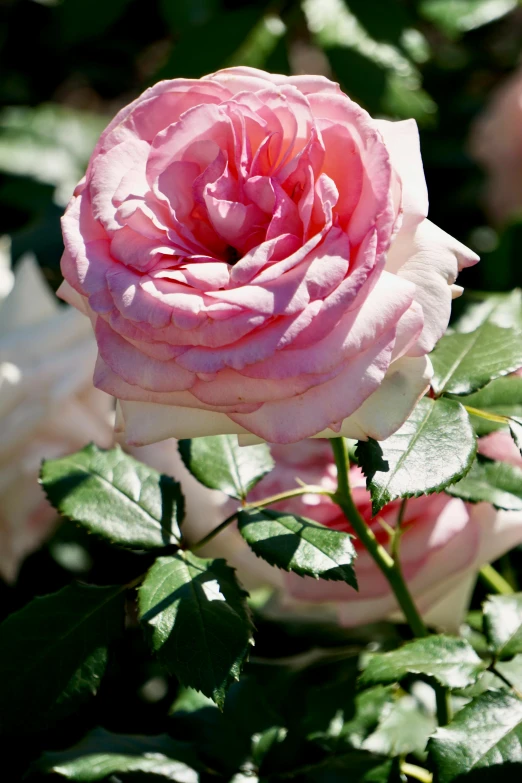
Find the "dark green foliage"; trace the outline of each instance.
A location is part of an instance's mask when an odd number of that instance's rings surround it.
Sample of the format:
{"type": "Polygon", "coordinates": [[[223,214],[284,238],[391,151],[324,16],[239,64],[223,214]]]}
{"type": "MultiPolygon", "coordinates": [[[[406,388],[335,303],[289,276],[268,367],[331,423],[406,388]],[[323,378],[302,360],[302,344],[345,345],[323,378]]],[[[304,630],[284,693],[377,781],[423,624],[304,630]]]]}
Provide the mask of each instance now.
{"type": "Polygon", "coordinates": [[[0,627],[0,668],[4,677],[0,693],[0,731],[7,733],[18,733],[22,730],[36,730],[75,711],[78,703],[97,692],[107,664],[109,646],[123,631],[124,609],[124,590],[121,586],[101,587],[73,583],[54,594],[36,598],[22,609],[8,617],[0,627]]]}
{"type": "Polygon", "coordinates": [[[370,439],[366,442],[359,442],[356,453],[360,465],[367,479],[367,486],[372,496],[372,507],[374,516],[388,503],[399,497],[411,497],[440,491],[465,474],[469,469],[474,459],[476,448],[475,438],[466,412],[460,403],[446,399],[435,400],[425,397],[417,405],[410,417],[396,433],[384,441],[378,442],[370,439]],[[457,441],[460,448],[454,448],[457,441]]]}
{"type": "Polygon", "coordinates": [[[222,560],[201,559],[189,552],[181,552],[172,557],[157,558],[139,591],[139,607],[141,619],[150,631],[152,647],[168,670],[177,676],[182,684],[200,690],[222,707],[227,689],[233,680],[238,678],[252,641],[252,626],[245,600],[246,594],[237,582],[233,570],[222,560]]]}
{"type": "Polygon", "coordinates": [[[192,474],[203,484],[212,489],[217,489],[237,499],[245,499],[248,493],[272,468],[274,464],[267,445],[239,447],[236,435],[222,435],[179,441],[179,448],[183,461],[192,474]]]}
{"type": "Polygon", "coordinates": [[[241,511],[238,516],[238,527],[243,537],[256,554],[271,564],[288,571],[293,571],[299,575],[346,582],[356,589],[357,585],[353,564],[355,552],[349,535],[340,531],[332,530],[308,519],[289,514],[262,509],[249,511],[241,511]]]}
{"type": "Polygon", "coordinates": [[[91,531],[122,546],[140,549],[158,548],[178,543],[180,538],[179,523],[183,519],[184,505],[180,485],[170,477],[163,475],[126,454],[119,448],[104,452],[91,443],[80,451],[60,459],[44,461],[41,472],[41,482],[50,501],[61,514],[84,525],[91,531]]]}

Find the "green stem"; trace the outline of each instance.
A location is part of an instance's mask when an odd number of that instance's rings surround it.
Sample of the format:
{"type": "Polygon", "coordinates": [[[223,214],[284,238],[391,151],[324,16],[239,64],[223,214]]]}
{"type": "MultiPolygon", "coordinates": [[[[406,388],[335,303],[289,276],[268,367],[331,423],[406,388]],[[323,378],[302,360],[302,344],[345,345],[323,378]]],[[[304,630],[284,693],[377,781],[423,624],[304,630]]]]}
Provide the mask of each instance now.
{"type": "Polygon", "coordinates": [[[342,437],[330,439],[337,469],[338,490],[332,497],[340,507],[360,540],[385,576],[391,587],[413,633],[417,637],[423,637],[428,635],[427,629],[415,605],[402,574],[399,564],[377,540],[372,530],[368,527],[355,506],[351,493],[348,476],[349,462],[345,441],[342,437]]]}
{"type": "Polygon", "coordinates": [[[510,595],[514,593],[514,590],[507,580],[500,574],[489,564],[487,564],[480,569],[479,574],[480,578],[486,585],[490,589],[496,594],[505,595],[510,595]]]}
{"type": "Polygon", "coordinates": [[[504,424],[509,424],[509,418],[505,416],[492,413],[479,409],[470,406],[464,405],[464,408],[471,414],[478,417],[492,422],[504,424]]]}
{"type": "Polygon", "coordinates": [[[332,497],[334,493],[330,490],[325,489],[324,487],[312,485],[303,485],[294,489],[271,496],[255,502],[244,504],[243,508],[246,510],[250,510],[267,506],[295,497],[301,496],[305,494],[318,494],[332,497]]]}
{"type": "Polygon", "coordinates": [[[439,726],[444,726],[451,722],[453,715],[451,700],[451,691],[440,684],[436,683],[433,686],[436,698],[436,703],[437,719],[439,726]]]}
{"type": "MultiPolygon", "coordinates": [[[[330,439],[337,469],[338,487],[332,498],[341,508],[356,534],[386,578],[415,637],[419,638],[429,636],[428,631],[410,593],[402,572],[398,551],[400,536],[400,529],[397,530],[392,543],[392,548],[395,558],[378,542],[372,530],[368,527],[355,506],[349,485],[349,460],[345,440],[341,437],[330,439]]],[[[451,705],[449,691],[437,684],[434,687],[436,696],[438,725],[446,725],[451,719],[451,705]]],[[[400,523],[406,509],[404,501],[399,514],[400,523]]]]}
{"type": "Polygon", "coordinates": [[[402,762],[400,767],[402,773],[409,777],[413,778],[421,783],[432,783],[433,777],[429,771],[422,767],[412,764],[406,762],[402,762]]]}
{"type": "Polygon", "coordinates": [[[192,550],[190,551],[195,551],[199,549],[204,546],[233,522],[237,517],[240,509],[238,509],[215,528],[209,532],[209,533],[196,543],[189,545],[185,548],[192,550]]]}
{"type": "Polygon", "coordinates": [[[517,697],[522,699],[522,694],[498,669],[495,664],[495,660],[489,665],[489,670],[497,677],[506,685],[507,685],[509,689],[513,691],[517,697]]]}
{"type": "Polygon", "coordinates": [[[304,485],[295,489],[274,495],[252,503],[244,503],[241,509],[238,509],[228,517],[199,541],[186,547],[192,551],[198,550],[214,538],[233,522],[237,517],[241,510],[253,510],[277,503],[289,499],[306,494],[320,494],[332,497],[333,493],[321,486],[309,485],[304,485]]]}

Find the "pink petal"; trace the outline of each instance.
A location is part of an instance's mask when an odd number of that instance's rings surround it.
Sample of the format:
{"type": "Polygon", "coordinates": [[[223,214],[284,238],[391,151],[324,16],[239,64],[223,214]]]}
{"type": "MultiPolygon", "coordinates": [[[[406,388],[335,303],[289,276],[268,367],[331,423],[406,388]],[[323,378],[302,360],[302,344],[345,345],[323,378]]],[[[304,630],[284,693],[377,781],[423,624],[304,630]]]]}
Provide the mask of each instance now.
{"type": "Polygon", "coordinates": [[[129,384],[153,391],[162,392],[186,390],[194,383],[194,375],[178,365],[176,360],[162,361],[146,356],[129,342],[117,334],[103,319],[99,318],[96,324],[96,336],[100,354],[104,360],[113,371],[129,384]]]}
{"type": "MultiPolygon", "coordinates": [[[[123,178],[131,171],[145,165],[150,148],[148,143],[138,138],[133,138],[114,147],[104,154],[94,159],[92,165],[92,176],[90,182],[90,191],[92,199],[92,208],[94,218],[100,221],[106,230],[112,231],[120,227],[114,217],[116,209],[113,203],[113,198],[118,189],[123,178]]],[[[140,189],[140,183],[138,178],[137,188],[140,189]]]]}
{"type": "Polygon", "coordinates": [[[404,285],[403,281],[393,276],[384,273],[371,293],[359,309],[357,300],[353,309],[348,311],[323,339],[313,344],[303,346],[302,350],[294,350],[292,343],[265,362],[246,369],[245,373],[251,377],[279,379],[297,376],[302,373],[326,373],[349,358],[365,351],[391,329],[395,329],[399,320],[411,305],[414,293],[414,287],[404,285]]]}
{"type": "Polygon", "coordinates": [[[497,430],[478,440],[478,452],[483,455],[493,460],[503,461],[522,468],[522,457],[520,451],[515,444],[510,434],[506,431],[497,430]]]}
{"type": "Polygon", "coordinates": [[[311,389],[298,397],[276,402],[267,403],[258,411],[252,414],[231,414],[230,418],[254,434],[272,443],[291,443],[311,436],[329,426],[330,422],[336,422],[345,418],[351,414],[379,387],[388,366],[395,334],[393,329],[391,335],[387,333],[366,352],[347,363],[346,368],[332,380],[311,389]],[[356,386],[349,381],[355,377],[358,381],[356,386]]]}

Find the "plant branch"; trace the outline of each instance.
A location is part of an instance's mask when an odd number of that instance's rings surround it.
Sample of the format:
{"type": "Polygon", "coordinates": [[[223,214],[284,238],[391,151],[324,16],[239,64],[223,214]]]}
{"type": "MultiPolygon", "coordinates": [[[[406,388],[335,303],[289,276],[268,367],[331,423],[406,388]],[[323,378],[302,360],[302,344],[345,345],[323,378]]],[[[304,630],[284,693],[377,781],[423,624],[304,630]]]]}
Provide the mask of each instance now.
{"type": "Polygon", "coordinates": [[[465,405],[464,406],[468,413],[492,422],[505,424],[509,424],[509,417],[501,415],[490,413],[486,411],[469,406],[465,405]]]}
{"type": "Polygon", "coordinates": [[[402,762],[400,766],[401,772],[407,776],[413,778],[421,783],[432,783],[433,779],[433,775],[429,771],[422,767],[406,762],[402,762]]]}
{"type": "Polygon", "coordinates": [[[335,494],[321,486],[309,485],[303,485],[292,490],[267,497],[255,502],[242,504],[244,505],[235,511],[228,517],[199,541],[194,544],[185,547],[193,551],[198,550],[214,538],[233,522],[234,522],[241,510],[253,510],[277,503],[282,501],[307,494],[318,494],[331,497],[335,494]]]}
{"type": "Polygon", "coordinates": [[[489,564],[487,564],[481,568],[479,572],[479,576],[486,586],[496,594],[505,595],[510,595],[515,592],[509,582],[489,564]]]}
{"type": "Polygon", "coordinates": [[[313,485],[302,485],[294,489],[284,492],[250,503],[246,503],[243,507],[244,510],[250,510],[263,507],[306,494],[317,494],[325,496],[333,497],[334,493],[330,490],[325,489],[324,487],[313,485]]]}
{"type": "Polygon", "coordinates": [[[414,635],[418,637],[428,636],[428,632],[410,594],[402,574],[399,564],[377,540],[372,530],[368,527],[356,508],[351,493],[348,474],[349,468],[349,460],[345,442],[343,438],[331,438],[332,447],[337,468],[338,490],[333,496],[334,501],[339,505],[360,540],[385,576],[391,587],[414,635]]]}
{"type": "MultiPolygon", "coordinates": [[[[403,575],[398,554],[402,522],[407,502],[402,502],[398,520],[398,525],[392,540],[392,556],[377,540],[374,534],[359,513],[352,498],[349,481],[349,460],[345,440],[341,437],[330,439],[337,468],[338,487],[332,498],[339,505],[356,534],[386,578],[409,625],[414,636],[419,638],[428,636],[428,631],[411,595],[403,575]]],[[[451,710],[450,693],[440,685],[434,685],[437,705],[437,714],[439,725],[446,725],[451,719],[451,710]]]]}

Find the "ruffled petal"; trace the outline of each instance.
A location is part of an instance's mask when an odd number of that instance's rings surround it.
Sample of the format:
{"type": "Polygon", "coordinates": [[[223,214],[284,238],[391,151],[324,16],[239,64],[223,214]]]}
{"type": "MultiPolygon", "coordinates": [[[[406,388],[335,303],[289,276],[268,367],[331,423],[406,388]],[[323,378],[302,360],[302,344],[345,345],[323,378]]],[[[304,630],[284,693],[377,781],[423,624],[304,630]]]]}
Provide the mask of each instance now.
{"type": "Polygon", "coordinates": [[[478,256],[428,220],[424,220],[411,231],[406,225],[402,227],[392,244],[386,258],[386,270],[414,283],[416,287],[415,300],[421,304],[424,316],[424,327],[414,347],[410,351],[410,355],[419,355],[431,351],[446,329],[451,312],[452,286],[456,279],[459,271],[478,262],[478,256]]]}

